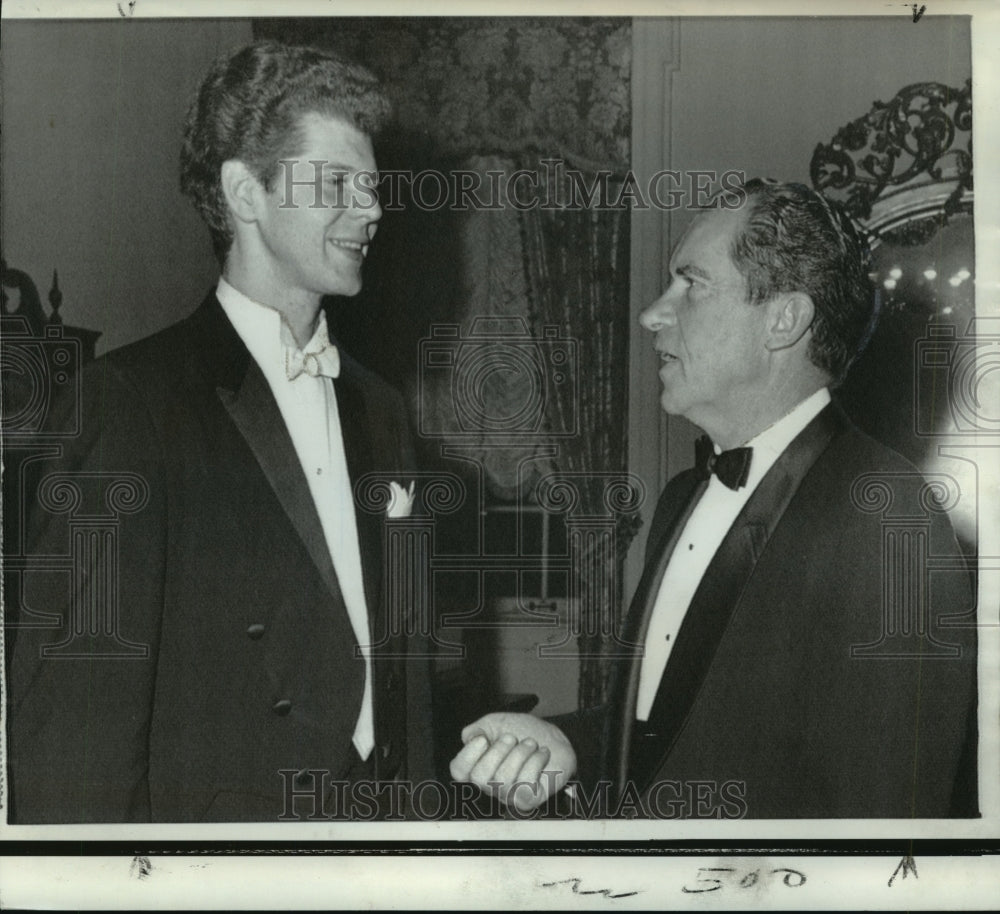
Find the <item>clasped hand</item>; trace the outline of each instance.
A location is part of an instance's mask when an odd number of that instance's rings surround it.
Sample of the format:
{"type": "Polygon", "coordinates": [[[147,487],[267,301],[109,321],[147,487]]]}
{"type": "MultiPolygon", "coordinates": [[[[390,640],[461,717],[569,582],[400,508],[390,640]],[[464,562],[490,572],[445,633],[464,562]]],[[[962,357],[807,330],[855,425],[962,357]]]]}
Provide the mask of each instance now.
{"type": "Polygon", "coordinates": [[[463,729],[462,734],[463,747],[451,762],[450,771],[454,780],[471,782],[485,792],[497,797],[505,804],[525,812],[543,805],[549,797],[563,788],[576,771],[576,757],[574,749],[562,731],[554,724],[529,714],[499,712],[488,714],[463,729]]]}

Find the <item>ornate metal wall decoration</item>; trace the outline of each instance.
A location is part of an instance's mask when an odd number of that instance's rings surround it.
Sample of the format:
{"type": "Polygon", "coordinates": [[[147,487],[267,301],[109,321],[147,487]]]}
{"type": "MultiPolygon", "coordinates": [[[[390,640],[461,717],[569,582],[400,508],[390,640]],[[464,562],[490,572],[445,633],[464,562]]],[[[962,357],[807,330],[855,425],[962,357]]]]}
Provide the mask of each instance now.
{"type": "Polygon", "coordinates": [[[872,250],[871,274],[881,304],[878,325],[836,396],[859,427],[907,456],[928,479],[951,479],[964,495],[948,504],[948,513],[967,556],[975,558],[977,547],[977,481],[970,462],[956,455],[970,429],[966,414],[974,414],[979,432],[996,420],[983,407],[990,400],[978,393],[991,361],[991,345],[976,333],[971,79],[960,90],[928,81],[904,87],[889,103],[876,102],[868,113],[841,128],[830,142],[817,145],[809,168],[814,187],[830,199],[839,201],[868,233],[872,250]]]}
{"type": "Polygon", "coordinates": [[[917,83],[903,88],[888,104],[877,100],[870,111],[840,129],[830,143],[817,145],[811,161],[810,174],[814,187],[832,199],[840,200],[853,217],[863,222],[869,222],[876,201],[927,178],[935,182],[954,181],[942,209],[945,218],[963,207],[963,197],[972,191],[972,89],[970,78],[960,90],[932,82],[917,83]]]}

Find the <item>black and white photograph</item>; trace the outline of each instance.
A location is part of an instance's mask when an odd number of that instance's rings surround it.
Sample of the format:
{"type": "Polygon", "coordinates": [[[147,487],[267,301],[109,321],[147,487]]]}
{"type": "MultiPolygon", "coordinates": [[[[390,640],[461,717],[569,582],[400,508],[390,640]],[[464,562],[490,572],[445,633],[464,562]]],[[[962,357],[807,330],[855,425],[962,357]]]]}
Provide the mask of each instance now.
{"type": "MultiPolygon", "coordinates": [[[[996,193],[998,15],[986,4],[788,5],[449,7],[134,2],[5,4],[0,50],[2,214],[3,699],[0,866],[48,852],[82,877],[95,904],[120,881],[132,906],[156,905],[148,886],[214,884],[235,907],[311,905],[308,886],[348,884],[334,906],[665,907],[825,907],[834,892],[850,907],[990,906],[1000,825],[1000,224],[996,193]],[[254,887],[273,866],[299,887],[276,900],[254,887]]],[[[61,907],[76,900],[18,876],[16,906],[61,907]]]]}

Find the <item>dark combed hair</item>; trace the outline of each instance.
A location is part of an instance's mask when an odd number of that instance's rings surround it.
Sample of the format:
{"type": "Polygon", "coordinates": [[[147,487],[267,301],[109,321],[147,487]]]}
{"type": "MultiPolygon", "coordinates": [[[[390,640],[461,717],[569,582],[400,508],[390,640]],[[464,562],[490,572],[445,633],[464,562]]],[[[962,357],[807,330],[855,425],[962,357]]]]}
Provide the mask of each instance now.
{"type": "Polygon", "coordinates": [[[879,300],[869,274],[872,260],[867,242],[841,207],[802,184],[753,179],[745,183],[747,217],[732,244],[731,257],[746,280],[750,300],[757,305],[782,292],[805,292],[811,297],[815,310],[808,353],[812,362],[828,374],[835,385],[841,382],[851,364],[868,342],[878,317],[879,300]]]}
{"type": "Polygon", "coordinates": [[[272,41],[257,42],[219,58],[210,68],[189,108],[185,122],[180,162],[180,188],[193,202],[210,229],[217,259],[223,261],[232,243],[232,230],[221,185],[221,165],[232,158],[244,162],[267,189],[271,189],[281,159],[297,155],[301,145],[300,119],[304,114],[315,113],[339,118],[374,139],[388,123],[391,106],[373,74],[318,48],[291,46],[272,41]]]}

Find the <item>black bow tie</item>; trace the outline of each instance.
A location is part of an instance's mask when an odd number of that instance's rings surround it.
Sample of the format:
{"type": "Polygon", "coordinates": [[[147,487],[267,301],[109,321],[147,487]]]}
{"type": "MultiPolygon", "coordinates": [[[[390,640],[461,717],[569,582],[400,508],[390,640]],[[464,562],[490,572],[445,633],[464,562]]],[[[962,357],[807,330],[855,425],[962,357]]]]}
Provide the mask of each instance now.
{"type": "Polygon", "coordinates": [[[702,478],[707,479],[714,473],[724,485],[733,490],[737,490],[746,484],[752,459],[753,449],[749,447],[739,447],[716,454],[711,439],[702,435],[695,443],[696,459],[696,468],[702,478]]]}

